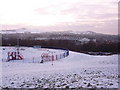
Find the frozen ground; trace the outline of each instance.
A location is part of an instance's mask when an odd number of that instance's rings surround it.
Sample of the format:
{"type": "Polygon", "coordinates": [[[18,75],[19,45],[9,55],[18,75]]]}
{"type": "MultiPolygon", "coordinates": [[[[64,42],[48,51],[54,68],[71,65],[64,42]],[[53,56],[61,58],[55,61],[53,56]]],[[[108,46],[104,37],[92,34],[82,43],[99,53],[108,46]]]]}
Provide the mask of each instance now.
{"type": "MultiPolygon", "coordinates": [[[[67,57],[63,59],[58,60],[53,62],[53,66],[52,64],[51,66],[52,62],[46,62],[42,64],[40,63],[34,63],[16,62],[2,62],[2,82],[1,87],[6,88],[118,88],[118,55],[104,56],[93,56],[80,53],[78,53],[70,51],[70,55],[67,57]]],[[[29,52],[27,48],[26,50],[26,56],[30,57],[27,53],[29,52]]],[[[34,54],[34,49],[29,50],[34,54]]],[[[4,56],[5,54],[1,55],[4,56]]]]}

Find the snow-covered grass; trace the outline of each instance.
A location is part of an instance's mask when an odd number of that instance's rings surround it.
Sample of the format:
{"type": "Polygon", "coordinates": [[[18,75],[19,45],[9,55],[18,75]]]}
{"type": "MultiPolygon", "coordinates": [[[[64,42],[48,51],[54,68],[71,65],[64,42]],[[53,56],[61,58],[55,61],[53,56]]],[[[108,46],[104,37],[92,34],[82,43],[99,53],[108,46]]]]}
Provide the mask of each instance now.
{"type": "MultiPolygon", "coordinates": [[[[41,56],[43,53],[47,53],[52,56],[53,54],[54,56],[54,60],[57,54],[58,58],[61,56],[59,55],[65,53],[65,50],[50,49],[43,48],[39,48],[25,47],[21,47],[19,48],[20,54],[23,58],[23,60],[18,60],[20,61],[16,60],[11,60],[11,62],[26,62],[29,63],[27,62],[31,63],[30,62],[34,63],[32,62],[36,63],[40,63],[42,59],[41,56]]],[[[8,52],[16,52],[17,50],[17,48],[15,47],[0,47],[0,49],[4,50],[2,52],[2,61],[7,61],[8,56],[8,52]]]]}
{"type": "MultiPolygon", "coordinates": [[[[33,63],[15,62],[2,62],[2,83],[1,87],[4,88],[118,88],[118,82],[119,84],[118,77],[118,55],[104,56],[93,56],[80,53],[78,53],[70,51],[70,55],[69,56],[59,60],[53,62],[53,66],[51,60],[50,62],[40,63],[33,63]]],[[[34,54],[34,50],[33,49],[29,50],[34,54]]],[[[27,48],[26,50],[27,54],[29,52],[27,48]]]]}

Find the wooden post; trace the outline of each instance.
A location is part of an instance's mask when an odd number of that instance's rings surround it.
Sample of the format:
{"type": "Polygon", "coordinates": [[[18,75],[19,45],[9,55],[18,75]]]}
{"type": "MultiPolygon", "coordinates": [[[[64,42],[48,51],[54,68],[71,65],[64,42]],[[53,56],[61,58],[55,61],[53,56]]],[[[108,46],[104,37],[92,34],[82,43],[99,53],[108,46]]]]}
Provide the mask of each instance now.
{"type": "Polygon", "coordinates": [[[33,64],[34,62],[34,56],[33,58],[33,64]]]}

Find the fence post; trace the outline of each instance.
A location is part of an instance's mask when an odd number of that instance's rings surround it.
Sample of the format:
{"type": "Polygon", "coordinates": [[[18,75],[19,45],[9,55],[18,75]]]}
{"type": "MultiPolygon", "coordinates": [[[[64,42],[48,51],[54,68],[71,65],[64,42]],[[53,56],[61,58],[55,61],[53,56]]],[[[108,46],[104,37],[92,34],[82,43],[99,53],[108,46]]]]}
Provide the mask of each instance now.
{"type": "Polygon", "coordinates": [[[56,61],[57,59],[57,54],[56,56],[56,61]]]}
{"type": "Polygon", "coordinates": [[[33,64],[34,62],[34,56],[33,58],[33,64]]]}

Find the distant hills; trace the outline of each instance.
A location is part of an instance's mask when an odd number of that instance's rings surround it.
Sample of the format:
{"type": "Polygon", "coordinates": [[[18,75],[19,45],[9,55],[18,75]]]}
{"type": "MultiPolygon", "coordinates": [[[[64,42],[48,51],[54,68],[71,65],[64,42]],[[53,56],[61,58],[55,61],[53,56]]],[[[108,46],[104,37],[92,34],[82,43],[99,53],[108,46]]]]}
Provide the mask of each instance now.
{"type": "Polygon", "coordinates": [[[54,47],[58,47],[67,48],[67,49],[79,52],[119,52],[118,47],[120,43],[120,40],[119,42],[118,37],[120,36],[116,35],[103,34],[90,31],[70,31],[48,32],[31,32],[25,29],[21,29],[23,30],[10,30],[2,31],[0,32],[2,35],[2,45],[5,46],[13,46],[17,45],[17,41],[19,40],[19,45],[22,46],[33,46],[38,45],[43,46],[54,47]]]}
{"type": "Polygon", "coordinates": [[[101,34],[103,33],[98,33],[91,31],[77,31],[73,30],[61,31],[48,31],[42,30],[32,29],[20,28],[18,29],[4,30],[0,30],[0,33],[3,34],[7,34],[20,33],[29,33],[27,32],[32,33],[47,33],[45,32],[54,33],[60,33],[63,34],[61,33],[67,34],[65,33],[70,33],[73,34],[71,33],[76,34],[86,34],[90,35],[91,34],[92,35],[97,34],[101,34]]]}

